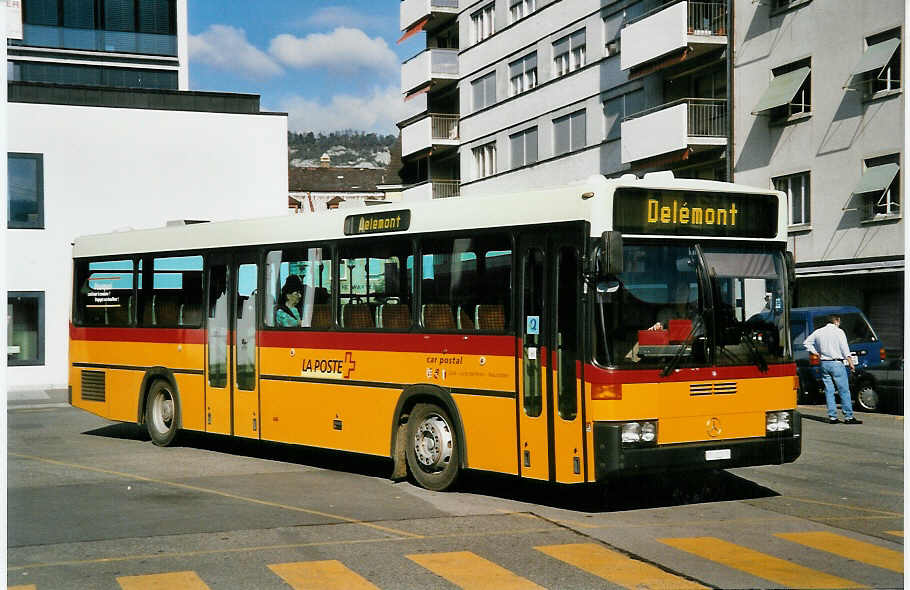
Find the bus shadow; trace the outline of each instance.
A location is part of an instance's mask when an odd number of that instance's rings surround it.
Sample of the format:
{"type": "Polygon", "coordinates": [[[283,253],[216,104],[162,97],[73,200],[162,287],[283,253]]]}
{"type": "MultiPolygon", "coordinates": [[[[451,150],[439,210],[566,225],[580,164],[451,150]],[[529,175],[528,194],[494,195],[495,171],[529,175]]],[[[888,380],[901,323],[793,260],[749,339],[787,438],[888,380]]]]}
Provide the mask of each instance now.
{"type": "Polygon", "coordinates": [[[611,481],[606,484],[571,486],[550,483],[519,480],[486,474],[466,474],[459,483],[458,491],[499,497],[557,508],[590,512],[610,512],[779,496],[777,492],[743,478],[721,470],[632,477],[611,481]]]}
{"type": "MultiPolygon", "coordinates": [[[[367,476],[388,478],[392,470],[392,463],[391,459],[311,447],[191,431],[181,431],[172,446],[196,449],[257,459],[275,461],[367,476]]],[[[127,440],[151,441],[143,426],[129,423],[119,423],[83,432],[86,435],[127,440]]]]}
{"type": "MultiPolygon", "coordinates": [[[[605,485],[566,485],[518,479],[514,476],[468,471],[463,472],[453,491],[488,496],[564,509],[592,512],[609,512],[778,496],[777,492],[722,470],[632,477],[612,481],[605,485]]],[[[272,461],[276,461],[384,479],[389,479],[393,462],[386,458],[273,442],[196,432],[185,431],[180,433],[175,446],[272,461]]],[[[83,432],[86,435],[148,442],[149,438],[144,427],[128,423],[119,423],[83,432]]]]}

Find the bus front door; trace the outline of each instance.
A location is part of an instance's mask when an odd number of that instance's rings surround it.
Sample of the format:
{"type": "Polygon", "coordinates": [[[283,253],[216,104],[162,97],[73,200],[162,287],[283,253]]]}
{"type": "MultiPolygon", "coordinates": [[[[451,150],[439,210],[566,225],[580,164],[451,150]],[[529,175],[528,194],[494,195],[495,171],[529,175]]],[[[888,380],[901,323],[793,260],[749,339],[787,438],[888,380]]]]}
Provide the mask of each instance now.
{"type": "Polygon", "coordinates": [[[231,373],[231,322],[230,303],[232,290],[231,285],[230,261],[222,258],[209,258],[207,269],[206,346],[206,362],[205,431],[220,434],[232,434],[231,373]]]}
{"type": "Polygon", "coordinates": [[[584,458],[583,421],[581,416],[580,347],[579,315],[581,274],[579,254],[583,241],[580,227],[577,232],[565,230],[529,233],[520,237],[521,273],[520,280],[522,299],[519,327],[520,333],[521,363],[519,389],[519,463],[521,477],[567,483],[584,481],[584,458]]]}
{"type": "Polygon", "coordinates": [[[260,438],[260,429],[257,352],[258,265],[253,254],[236,257],[233,266],[233,274],[236,278],[233,291],[233,336],[231,344],[233,361],[233,399],[233,435],[250,438],[260,438]]]}

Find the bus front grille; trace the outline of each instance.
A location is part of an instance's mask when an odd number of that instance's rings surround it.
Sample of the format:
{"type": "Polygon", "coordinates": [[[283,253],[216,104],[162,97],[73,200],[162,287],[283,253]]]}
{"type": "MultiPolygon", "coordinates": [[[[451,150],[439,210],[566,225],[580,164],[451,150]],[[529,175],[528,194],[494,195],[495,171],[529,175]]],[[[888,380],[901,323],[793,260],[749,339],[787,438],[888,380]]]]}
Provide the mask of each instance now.
{"type": "Polygon", "coordinates": [[[693,383],[689,385],[690,392],[690,396],[695,396],[731,394],[735,394],[737,391],[737,382],[716,382],[714,383],[693,383]]]}
{"type": "Polygon", "coordinates": [[[83,370],[81,376],[81,400],[104,402],[106,393],[105,388],[105,373],[102,371],[97,371],[83,370]]]}

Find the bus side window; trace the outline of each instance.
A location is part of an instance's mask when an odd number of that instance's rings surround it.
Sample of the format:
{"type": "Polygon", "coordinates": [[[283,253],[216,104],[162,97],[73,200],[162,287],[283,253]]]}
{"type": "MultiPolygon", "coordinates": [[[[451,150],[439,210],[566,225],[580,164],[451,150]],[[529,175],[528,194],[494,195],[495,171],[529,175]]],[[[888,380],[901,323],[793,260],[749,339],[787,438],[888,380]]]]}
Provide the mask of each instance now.
{"type": "Polygon", "coordinates": [[[88,326],[130,326],[135,316],[134,274],[134,260],[109,260],[91,262],[85,261],[78,262],[76,267],[78,289],[76,303],[75,315],[78,324],[88,326]]]}
{"type": "Polygon", "coordinates": [[[377,329],[403,331],[410,329],[414,297],[414,257],[410,240],[399,239],[369,239],[344,244],[339,255],[339,323],[343,329],[377,329]]]}
{"type": "Polygon", "coordinates": [[[319,247],[298,247],[281,250],[272,250],[267,253],[266,276],[266,299],[264,307],[264,324],[268,327],[329,329],[332,323],[331,304],[332,282],[333,278],[331,249],[319,247]],[[296,302],[289,300],[288,296],[294,287],[298,287],[299,297],[296,302]]]}
{"type": "Polygon", "coordinates": [[[140,325],[144,327],[185,328],[201,328],[203,297],[202,281],[203,261],[202,256],[181,256],[179,257],[159,257],[140,261],[139,267],[140,275],[139,284],[141,313],[139,319],[140,325]]]}

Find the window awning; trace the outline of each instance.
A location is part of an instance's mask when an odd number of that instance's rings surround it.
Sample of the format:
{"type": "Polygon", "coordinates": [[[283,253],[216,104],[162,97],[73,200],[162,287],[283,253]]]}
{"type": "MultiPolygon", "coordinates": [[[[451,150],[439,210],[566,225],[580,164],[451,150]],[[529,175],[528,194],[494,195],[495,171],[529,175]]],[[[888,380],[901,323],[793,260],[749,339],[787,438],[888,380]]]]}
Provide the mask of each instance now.
{"type": "Polygon", "coordinates": [[[891,59],[900,44],[900,38],[892,38],[876,44],[869,46],[860,61],[853,70],[853,75],[856,75],[883,68],[891,59]]]}
{"type": "Polygon", "coordinates": [[[432,85],[432,82],[425,84],[422,86],[410,91],[406,93],[404,100],[405,102],[413,98],[429,91],[432,85]]]}
{"type": "Polygon", "coordinates": [[[889,188],[899,170],[899,165],[895,163],[891,163],[867,168],[856,187],[853,189],[853,194],[869,193],[874,192],[883,192],[889,188]]]}
{"type": "Polygon", "coordinates": [[[429,16],[426,16],[409,27],[405,31],[401,38],[397,41],[398,45],[410,37],[420,32],[424,27],[429,20],[429,16]]]}
{"type": "Polygon", "coordinates": [[[779,75],[772,79],[770,84],[752,111],[752,115],[757,115],[763,112],[786,104],[791,101],[810,73],[810,67],[803,67],[796,70],[779,75]]]}

